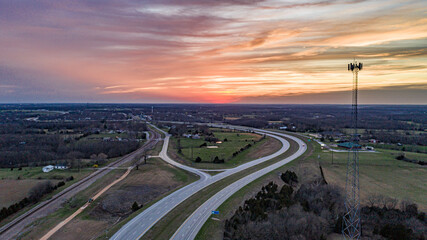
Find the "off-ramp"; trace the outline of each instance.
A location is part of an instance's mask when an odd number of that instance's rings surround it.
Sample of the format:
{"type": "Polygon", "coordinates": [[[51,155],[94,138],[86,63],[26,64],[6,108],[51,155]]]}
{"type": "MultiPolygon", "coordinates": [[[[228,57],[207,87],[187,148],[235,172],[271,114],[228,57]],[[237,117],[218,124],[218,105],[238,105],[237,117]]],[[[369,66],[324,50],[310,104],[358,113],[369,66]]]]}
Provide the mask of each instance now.
{"type": "MultiPolygon", "coordinates": [[[[200,176],[199,180],[180,189],[165,197],[145,210],[123,226],[119,231],[115,233],[111,239],[115,240],[124,239],[139,239],[156,223],[173,209],[188,198],[202,189],[214,183],[231,175],[249,168],[261,163],[272,159],[286,152],[289,148],[289,142],[282,137],[287,137],[295,140],[299,146],[299,150],[295,153],[279,162],[252,174],[232,184],[226,188],[232,192],[236,191],[251,181],[291,161],[304,153],[307,147],[297,138],[287,134],[279,134],[275,132],[236,126],[215,125],[213,126],[222,127],[233,128],[246,131],[252,131],[275,138],[281,142],[282,146],[280,150],[268,156],[263,157],[241,165],[237,167],[225,170],[221,173],[212,176],[198,169],[183,165],[172,160],[167,154],[167,150],[170,136],[165,133],[166,135],[160,157],[167,162],[175,166],[186,170],[200,176]]],[[[226,195],[217,195],[212,202],[208,200],[199,211],[191,216],[203,216],[200,213],[206,209],[210,213],[211,208],[217,204],[226,200],[230,196],[226,195]]],[[[185,232],[187,228],[185,224],[179,229],[185,232]]],[[[184,232],[184,237],[188,234],[184,232]]],[[[194,232],[189,235],[193,236],[194,232]]]]}

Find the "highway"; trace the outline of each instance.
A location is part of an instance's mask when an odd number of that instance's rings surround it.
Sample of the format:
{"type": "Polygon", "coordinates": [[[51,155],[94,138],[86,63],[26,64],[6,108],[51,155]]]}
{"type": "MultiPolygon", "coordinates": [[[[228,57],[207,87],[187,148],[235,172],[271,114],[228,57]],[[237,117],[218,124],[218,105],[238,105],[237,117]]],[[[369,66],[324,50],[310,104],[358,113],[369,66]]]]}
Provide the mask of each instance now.
{"type": "Polygon", "coordinates": [[[27,226],[32,224],[33,222],[54,212],[66,201],[77,194],[79,192],[85,189],[97,180],[109,173],[111,170],[116,168],[127,162],[132,161],[137,156],[145,151],[154,147],[158,143],[161,136],[157,132],[150,130],[152,133],[149,140],[141,147],[137,150],[109,164],[104,168],[99,169],[93,173],[68,187],[51,198],[41,203],[24,213],[7,224],[0,228],[0,239],[13,239],[18,234],[27,226]]]}
{"type": "MultiPolygon", "coordinates": [[[[286,152],[289,148],[289,142],[280,136],[285,136],[302,142],[301,140],[289,135],[256,129],[233,126],[228,126],[220,125],[219,127],[235,128],[240,130],[249,131],[254,131],[261,134],[265,134],[278,140],[282,143],[281,149],[271,155],[260,158],[230,169],[226,169],[221,173],[212,176],[198,169],[183,165],[172,160],[167,154],[167,150],[170,136],[165,133],[166,136],[162,150],[159,156],[165,161],[175,166],[186,170],[200,176],[199,180],[188,185],[170,194],[154,204],[128,222],[110,238],[114,240],[125,239],[139,239],[155,224],[163,217],[173,209],[188,198],[202,189],[214,183],[231,175],[249,168],[261,163],[272,159],[286,152]]],[[[281,161],[281,165],[274,164],[273,167],[266,168],[264,174],[274,169],[283,165],[301,155],[306,149],[305,145],[300,144],[300,150],[291,156],[281,161]]],[[[240,188],[244,186],[245,182],[249,183],[250,181],[246,177],[244,181],[240,180],[235,183],[239,183],[240,188]]],[[[262,176],[264,172],[257,172],[251,178],[255,179],[256,176],[262,176]]],[[[218,199],[227,199],[223,196],[218,199]]],[[[234,183],[229,186],[235,186],[234,183]]]]}
{"type": "MultiPolygon", "coordinates": [[[[211,211],[215,210],[225,201],[235,193],[242,188],[251,182],[264,175],[286,164],[300,156],[305,152],[307,148],[303,141],[298,138],[286,134],[276,133],[277,135],[287,137],[297,142],[299,149],[295,153],[288,157],[278,162],[242,178],[223,189],[209,199],[197,209],[188,217],[171,238],[171,240],[185,240],[194,239],[201,228],[211,215],[211,211]]],[[[265,133],[274,133],[272,132],[259,130],[265,133]]]]}

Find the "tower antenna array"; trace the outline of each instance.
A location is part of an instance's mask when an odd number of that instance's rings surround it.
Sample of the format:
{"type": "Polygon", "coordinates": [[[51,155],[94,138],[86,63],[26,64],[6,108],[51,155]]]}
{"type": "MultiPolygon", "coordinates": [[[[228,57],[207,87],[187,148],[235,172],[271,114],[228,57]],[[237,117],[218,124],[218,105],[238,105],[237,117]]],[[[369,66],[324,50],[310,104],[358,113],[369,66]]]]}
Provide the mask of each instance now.
{"type": "Polygon", "coordinates": [[[343,218],[343,224],[342,233],[345,239],[359,239],[361,234],[360,205],[359,171],[359,163],[358,148],[360,147],[359,142],[359,138],[357,130],[358,114],[358,72],[363,69],[363,64],[354,60],[352,63],[348,64],[348,71],[352,71],[353,75],[352,104],[352,113],[351,117],[352,125],[352,133],[350,145],[351,147],[348,157],[347,166],[346,185],[345,208],[346,212],[343,218]]]}

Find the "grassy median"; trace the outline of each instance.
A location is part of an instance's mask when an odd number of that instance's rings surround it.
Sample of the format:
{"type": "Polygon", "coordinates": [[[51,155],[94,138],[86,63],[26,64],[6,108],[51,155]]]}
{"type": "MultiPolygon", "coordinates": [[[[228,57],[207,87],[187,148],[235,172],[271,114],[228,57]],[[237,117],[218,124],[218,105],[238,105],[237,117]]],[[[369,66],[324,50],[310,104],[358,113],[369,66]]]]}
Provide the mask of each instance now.
{"type": "Polygon", "coordinates": [[[164,217],[147,232],[141,239],[169,239],[175,232],[188,216],[192,214],[194,210],[219,191],[234,182],[248,175],[275,163],[291,155],[297,151],[298,147],[297,143],[291,139],[287,139],[290,143],[290,147],[288,151],[277,157],[240,172],[236,173],[217,182],[203,189],[190,197],[175,208],[164,217]]]}

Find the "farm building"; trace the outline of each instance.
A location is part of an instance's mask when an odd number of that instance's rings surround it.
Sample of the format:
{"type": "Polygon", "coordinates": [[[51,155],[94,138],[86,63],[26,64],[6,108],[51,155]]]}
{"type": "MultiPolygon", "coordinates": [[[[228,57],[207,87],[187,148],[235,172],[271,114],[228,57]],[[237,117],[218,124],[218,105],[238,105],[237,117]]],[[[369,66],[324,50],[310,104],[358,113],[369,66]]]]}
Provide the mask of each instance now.
{"type": "Polygon", "coordinates": [[[42,171],[46,173],[51,171],[55,168],[53,167],[55,166],[49,165],[44,167],[43,166],[42,171]]]}
{"type": "Polygon", "coordinates": [[[339,147],[340,147],[348,149],[354,148],[359,149],[361,148],[361,145],[350,142],[345,142],[337,144],[338,146],[339,147]]]}

